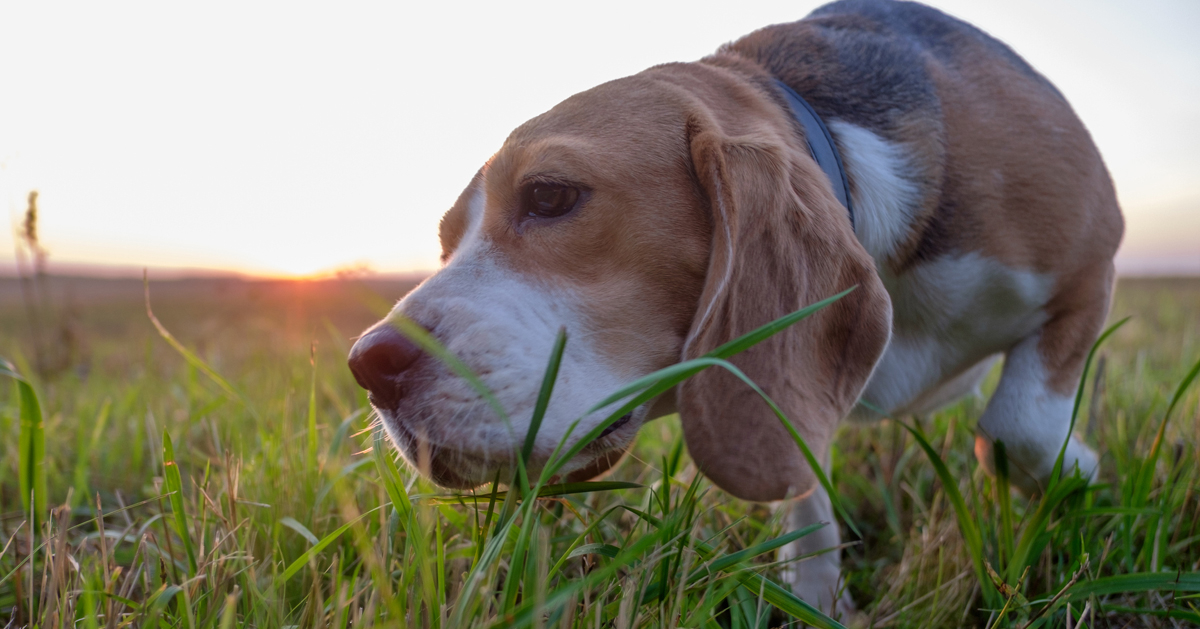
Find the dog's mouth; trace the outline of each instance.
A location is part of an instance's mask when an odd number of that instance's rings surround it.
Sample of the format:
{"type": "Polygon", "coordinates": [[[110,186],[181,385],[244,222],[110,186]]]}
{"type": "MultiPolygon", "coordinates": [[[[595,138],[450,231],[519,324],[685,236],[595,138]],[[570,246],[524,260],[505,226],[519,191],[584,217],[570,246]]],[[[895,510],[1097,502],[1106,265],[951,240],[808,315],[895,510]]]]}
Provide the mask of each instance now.
{"type": "Polygon", "coordinates": [[[628,423],[632,418],[634,412],[631,411],[620,418],[602,431],[598,438],[602,438],[606,437],[628,423]]]}
{"type": "MultiPolygon", "coordinates": [[[[486,481],[494,475],[495,466],[504,464],[503,458],[454,448],[420,435],[404,422],[396,420],[393,414],[380,407],[378,411],[389,430],[393,442],[409,461],[438,485],[454,489],[462,489],[476,486],[486,481]]],[[[593,457],[610,454],[618,444],[607,443],[605,439],[630,424],[638,413],[636,409],[625,414],[604,429],[587,447],[580,456],[593,457]]],[[[627,444],[621,444],[617,451],[623,451],[627,444]]]]}
{"type": "Polygon", "coordinates": [[[460,472],[468,458],[460,452],[451,452],[428,440],[420,438],[402,422],[388,421],[384,416],[394,443],[413,464],[437,484],[444,487],[463,489],[473,487],[481,483],[460,472]]]}

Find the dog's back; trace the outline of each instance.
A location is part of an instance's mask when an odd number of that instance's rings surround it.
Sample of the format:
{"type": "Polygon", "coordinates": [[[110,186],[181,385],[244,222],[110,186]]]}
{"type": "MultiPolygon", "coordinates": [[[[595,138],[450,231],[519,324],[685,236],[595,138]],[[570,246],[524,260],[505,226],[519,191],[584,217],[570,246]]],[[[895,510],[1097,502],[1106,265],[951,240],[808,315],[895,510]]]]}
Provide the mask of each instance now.
{"type": "MultiPolygon", "coordinates": [[[[903,239],[885,243],[864,233],[864,246],[895,274],[948,253],[980,252],[1014,267],[1039,271],[1077,271],[1111,259],[1122,236],[1123,224],[1110,179],[1091,138],[1060,92],[1009,47],[969,24],[922,4],[884,0],[843,0],[819,8],[803,21],[766,27],[724,47],[721,51],[751,58],[805,97],[822,117],[837,127],[865,129],[902,150],[904,166],[899,186],[908,189],[907,208],[890,203],[890,212],[905,214],[906,230],[903,239]]],[[[872,185],[850,171],[851,185],[872,185]]]]}

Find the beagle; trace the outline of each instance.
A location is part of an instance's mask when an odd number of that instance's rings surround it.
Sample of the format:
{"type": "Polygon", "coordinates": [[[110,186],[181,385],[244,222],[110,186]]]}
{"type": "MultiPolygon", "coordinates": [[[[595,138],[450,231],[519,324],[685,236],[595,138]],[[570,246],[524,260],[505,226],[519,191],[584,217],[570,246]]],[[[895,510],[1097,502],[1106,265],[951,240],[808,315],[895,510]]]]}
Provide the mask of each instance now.
{"type": "MultiPolygon", "coordinates": [[[[1058,90],[1005,45],[967,24],[921,4],[883,0],[844,0],[819,8],[805,19],[758,30],[695,63],[668,63],[582,92],[517,128],[470,182],[440,223],[443,266],[357,341],[348,359],[396,447],[439,485],[463,488],[483,484],[509,465],[522,443],[557,330],[570,334],[558,379],[530,463],[536,472],[564,437],[571,446],[612,411],[585,412],[625,383],[679,361],[694,358],[773,319],[855,286],[843,299],[731,360],[776,401],[816,454],[827,462],[830,441],[841,419],[928,412],[972,391],[1001,354],[1005,359],[1000,382],[977,425],[976,455],[990,470],[994,441],[1005,442],[1015,485],[1034,493],[1067,440],[1065,467],[1094,477],[1098,456],[1069,432],[1073,398],[1087,352],[1106,318],[1123,221],[1109,175],[1086,129],[1058,90]],[[474,371],[513,420],[507,425],[466,381],[393,329],[396,316],[418,323],[474,371]],[[809,147],[820,139],[797,118],[792,89],[824,120],[850,195],[844,202],[809,147]]],[[[794,442],[764,401],[727,371],[710,368],[621,419],[563,469],[574,480],[594,477],[616,462],[646,420],[678,411],[692,459],[715,484],[737,497],[760,502],[800,497],[788,517],[792,527],[833,519],[830,501],[794,442]]],[[[788,576],[795,593],[823,609],[833,606],[840,572],[834,551],[797,565],[788,576]]],[[[789,547],[784,558],[838,545],[837,526],[828,526],[789,547]]]]}

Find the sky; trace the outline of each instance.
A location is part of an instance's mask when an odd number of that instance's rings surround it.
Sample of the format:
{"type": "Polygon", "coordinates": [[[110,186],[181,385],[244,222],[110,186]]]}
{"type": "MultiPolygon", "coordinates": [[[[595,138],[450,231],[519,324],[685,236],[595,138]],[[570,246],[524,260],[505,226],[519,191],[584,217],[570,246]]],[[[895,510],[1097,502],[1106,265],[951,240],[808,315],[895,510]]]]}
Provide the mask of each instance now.
{"type": "MultiPolygon", "coordinates": [[[[39,190],[40,231],[52,268],[89,263],[139,272],[143,266],[299,276],[361,266],[384,272],[424,271],[438,266],[437,222],[482,163],[500,147],[510,130],[576,92],[662,62],[695,60],[760,26],[799,19],[822,3],[802,1],[572,2],[138,3],[15,2],[0,3],[0,213],[13,228],[0,227],[0,274],[14,266],[14,236],[31,189],[39,190]]],[[[1119,264],[1125,272],[1200,271],[1200,37],[1200,3],[1195,0],[938,0],[930,3],[1004,40],[1060,88],[1088,126],[1113,175],[1128,222],[1119,264]]]]}

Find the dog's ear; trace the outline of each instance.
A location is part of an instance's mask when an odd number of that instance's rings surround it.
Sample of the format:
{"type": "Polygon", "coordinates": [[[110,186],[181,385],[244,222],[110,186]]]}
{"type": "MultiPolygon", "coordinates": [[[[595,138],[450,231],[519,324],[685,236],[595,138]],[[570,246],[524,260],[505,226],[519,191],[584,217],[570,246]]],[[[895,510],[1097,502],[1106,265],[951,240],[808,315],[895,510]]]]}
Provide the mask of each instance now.
{"type": "MultiPolygon", "coordinates": [[[[851,410],[889,340],[892,306],[869,255],[855,238],[845,208],[837,201],[828,182],[812,158],[767,135],[729,138],[695,124],[688,140],[696,176],[710,203],[713,229],[707,279],[683,352],[686,359],[696,358],[764,324],[857,285],[856,289],[831,305],[730,360],[775,401],[817,457],[824,457],[837,423],[851,410]]],[[[817,479],[794,440],[762,398],[729,372],[714,366],[680,385],[678,405],[690,454],[701,470],[717,485],[740,498],[764,501],[804,495],[814,487],[817,479]]]]}

